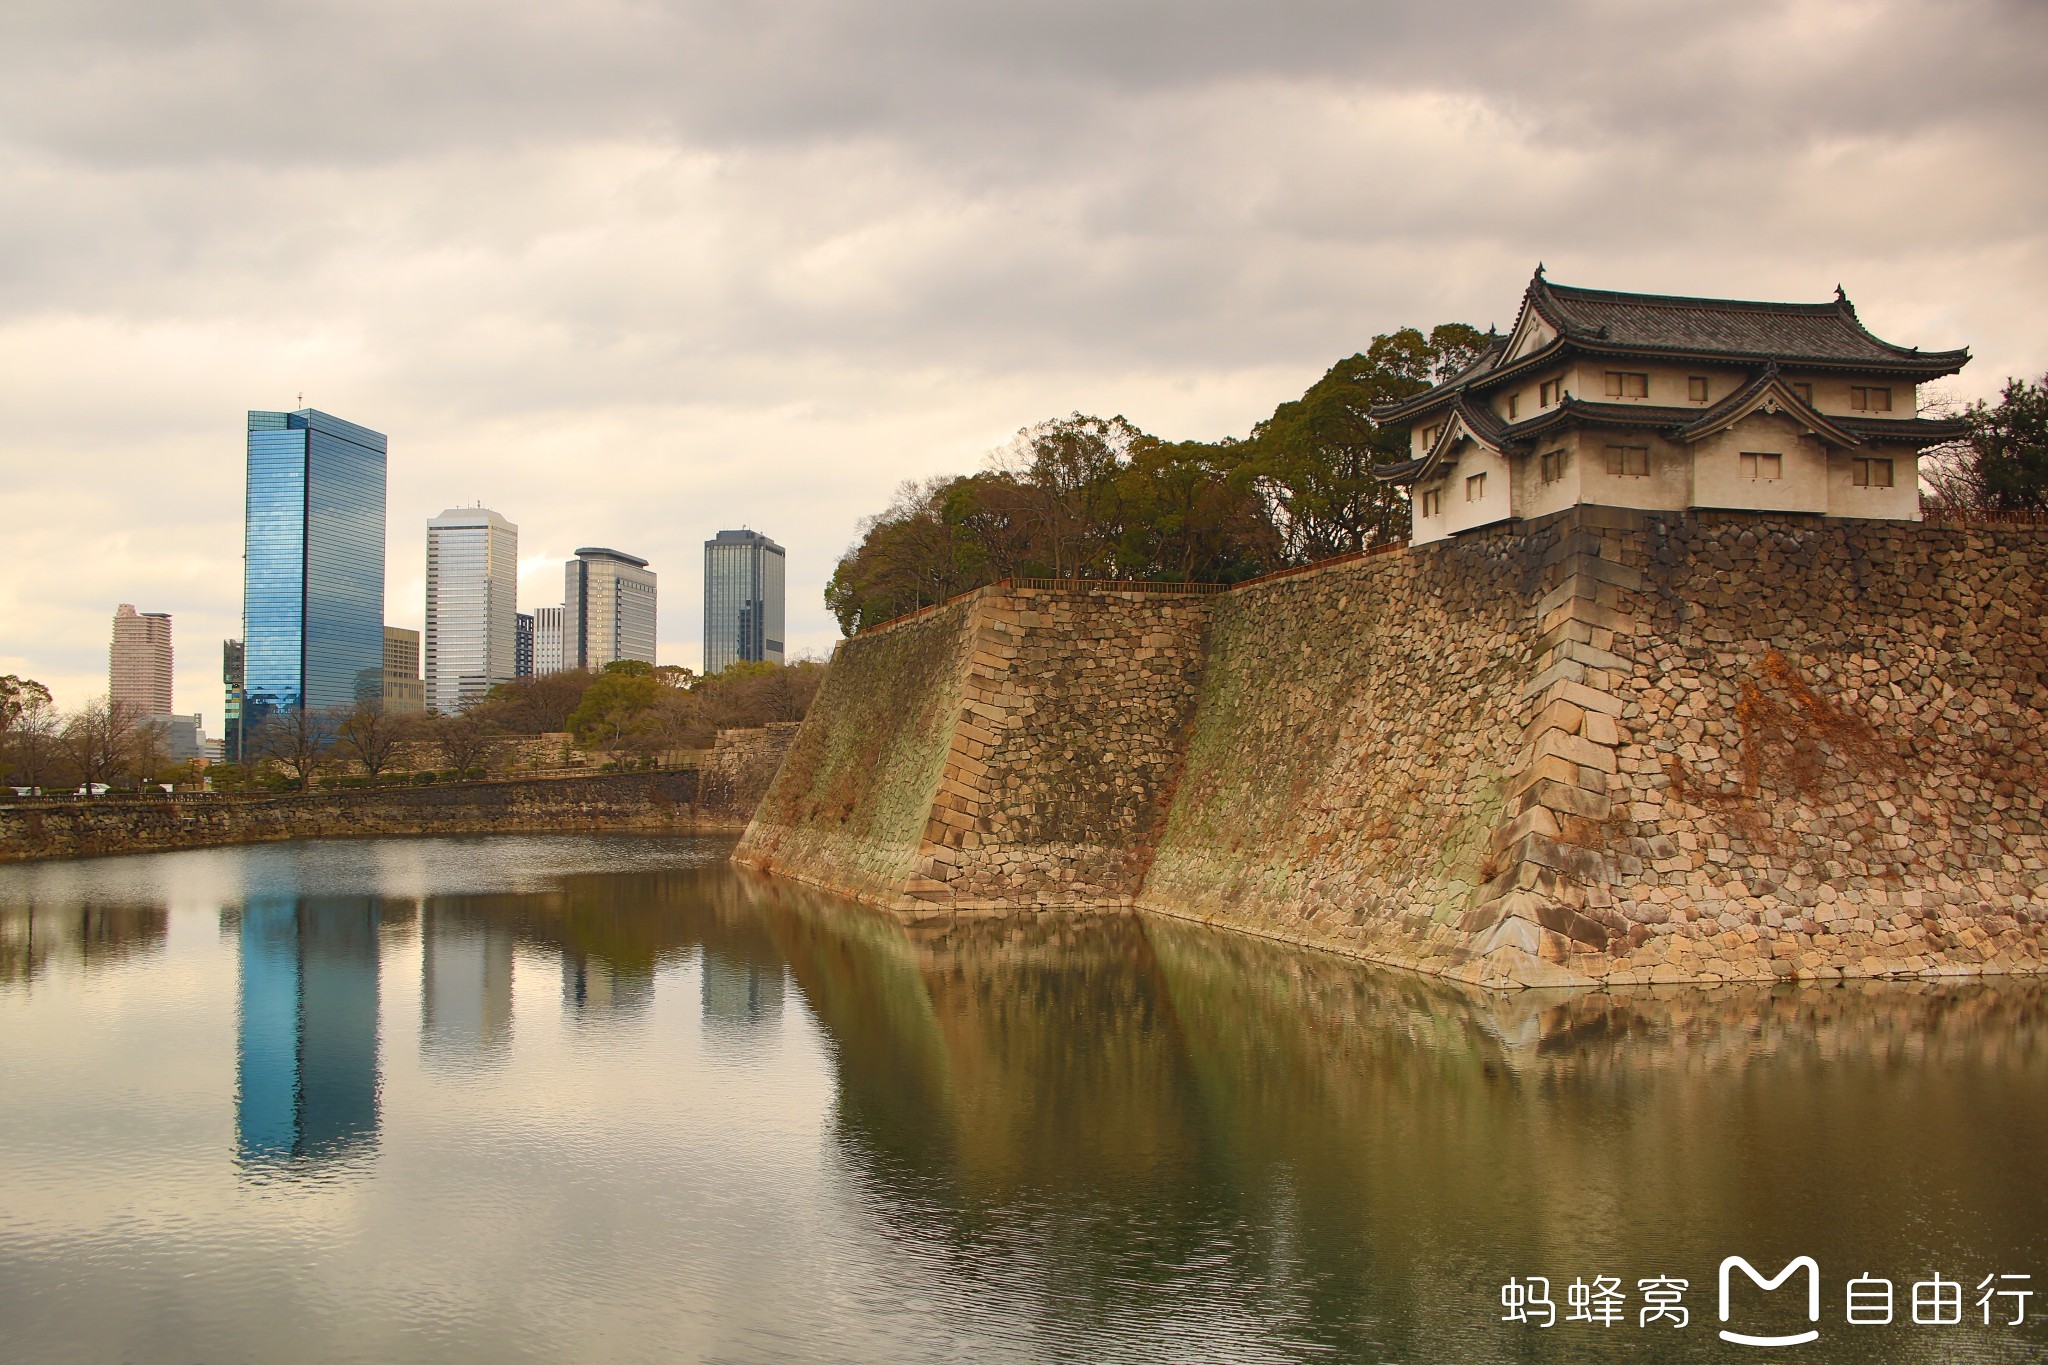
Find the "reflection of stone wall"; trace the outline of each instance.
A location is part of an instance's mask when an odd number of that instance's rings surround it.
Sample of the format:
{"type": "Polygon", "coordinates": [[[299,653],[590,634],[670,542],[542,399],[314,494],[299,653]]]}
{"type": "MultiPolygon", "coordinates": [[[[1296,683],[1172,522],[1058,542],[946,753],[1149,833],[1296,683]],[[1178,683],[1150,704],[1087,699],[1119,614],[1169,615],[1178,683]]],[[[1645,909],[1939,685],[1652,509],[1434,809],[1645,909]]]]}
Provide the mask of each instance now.
{"type": "Polygon", "coordinates": [[[675,771],[346,790],[276,798],[161,801],[44,802],[0,807],[0,861],[122,853],[318,837],[499,832],[578,832],[738,830],[750,816],[750,808],[699,798],[697,771],[675,771]]]}
{"type": "Polygon", "coordinates": [[[1195,598],[994,590],[850,643],[739,855],[742,860],[894,905],[971,909],[1057,904],[1134,904],[1497,986],[2040,970],[2048,915],[2048,532],[1740,514],[1654,514],[1590,508],[1195,598]]]}

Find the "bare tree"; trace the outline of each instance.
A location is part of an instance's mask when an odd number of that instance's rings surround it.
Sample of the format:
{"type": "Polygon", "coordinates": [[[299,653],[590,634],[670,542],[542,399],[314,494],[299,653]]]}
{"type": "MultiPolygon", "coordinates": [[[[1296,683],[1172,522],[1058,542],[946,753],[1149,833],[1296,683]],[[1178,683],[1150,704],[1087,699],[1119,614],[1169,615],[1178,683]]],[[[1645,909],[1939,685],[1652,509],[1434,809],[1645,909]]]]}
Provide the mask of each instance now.
{"type": "Polygon", "coordinates": [[[254,751],[264,759],[275,762],[293,778],[302,792],[309,790],[318,771],[331,760],[336,732],[336,717],[331,711],[305,706],[290,706],[278,709],[265,718],[252,736],[254,751]]]}
{"type": "Polygon", "coordinates": [[[62,751],[60,743],[63,721],[47,694],[37,684],[40,695],[29,697],[13,709],[5,735],[7,761],[14,777],[30,788],[39,788],[47,782],[62,751]]]}
{"type": "Polygon", "coordinates": [[[93,787],[105,784],[126,767],[131,753],[137,717],[131,706],[101,697],[90,701],[66,720],[59,735],[59,744],[78,772],[82,790],[91,795],[93,787]]]}
{"type": "Polygon", "coordinates": [[[365,700],[338,718],[336,725],[336,747],[359,763],[370,777],[375,778],[390,764],[397,749],[410,735],[412,728],[407,717],[389,711],[378,701],[365,700]]]}
{"type": "Polygon", "coordinates": [[[169,764],[169,727],[166,721],[139,716],[133,724],[125,747],[122,766],[139,789],[151,782],[159,771],[169,764]]]}
{"type": "Polygon", "coordinates": [[[464,710],[434,718],[432,736],[449,766],[459,773],[487,772],[501,753],[504,736],[485,706],[473,706],[464,710]]]}

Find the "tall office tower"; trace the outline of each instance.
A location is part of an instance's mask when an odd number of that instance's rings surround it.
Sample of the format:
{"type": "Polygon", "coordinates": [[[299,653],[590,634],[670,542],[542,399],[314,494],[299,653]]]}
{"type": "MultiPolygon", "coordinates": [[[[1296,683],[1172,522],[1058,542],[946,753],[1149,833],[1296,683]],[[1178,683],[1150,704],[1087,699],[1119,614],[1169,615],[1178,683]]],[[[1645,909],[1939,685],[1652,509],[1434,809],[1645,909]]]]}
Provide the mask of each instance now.
{"type": "Polygon", "coordinates": [[[515,615],[515,653],[514,676],[521,678],[534,677],[535,619],[533,614],[519,613],[515,615]]]}
{"type": "Polygon", "coordinates": [[[223,736],[221,743],[223,762],[240,763],[243,758],[244,664],[244,644],[242,640],[223,640],[223,666],[222,679],[224,687],[223,736]]]}
{"type": "Polygon", "coordinates": [[[536,677],[561,671],[564,667],[564,607],[537,607],[534,614],[534,639],[533,672],[536,677]]]}
{"type": "Polygon", "coordinates": [[[381,696],[385,551],[386,436],[316,410],[248,412],[244,606],[244,721],[252,730],[270,711],[283,707],[343,708],[381,696]]]}
{"type": "Polygon", "coordinates": [[[706,677],[740,661],[784,662],[784,604],[785,550],[763,534],[748,530],[725,530],[705,542],[703,670],[706,677]]]}
{"type": "Polygon", "coordinates": [[[113,618],[110,654],[109,702],[126,706],[132,715],[165,716],[172,712],[173,645],[171,617],[165,613],[138,613],[132,604],[120,604],[113,618]]]}
{"type": "Polygon", "coordinates": [[[420,675],[420,632],[404,628],[385,626],[384,633],[383,705],[387,712],[403,715],[418,715],[424,712],[424,685],[420,675]]]}
{"type": "Polygon", "coordinates": [[[491,688],[516,676],[516,623],[517,527],[487,508],[451,509],[428,521],[425,652],[426,708],[449,715],[482,698],[491,688]]]}
{"type": "Polygon", "coordinates": [[[563,609],[563,667],[596,671],[619,659],[635,659],[654,663],[657,613],[656,575],[647,569],[645,560],[606,548],[580,547],[565,566],[565,601],[563,609]]]}

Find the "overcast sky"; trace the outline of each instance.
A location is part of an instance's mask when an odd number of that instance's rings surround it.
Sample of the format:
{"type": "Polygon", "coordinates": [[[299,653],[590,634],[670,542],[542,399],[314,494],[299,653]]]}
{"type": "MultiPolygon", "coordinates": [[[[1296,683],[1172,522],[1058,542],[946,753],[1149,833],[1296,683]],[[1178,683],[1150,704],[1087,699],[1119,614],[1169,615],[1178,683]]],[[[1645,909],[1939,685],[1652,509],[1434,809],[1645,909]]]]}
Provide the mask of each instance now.
{"type": "Polygon", "coordinates": [[[522,610],[560,602],[560,561],[579,544],[605,544],[647,557],[661,576],[661,661],[699,665],[701,542],[721,527],[753,526],[788,546],[790,649],[826,653],[837,637],[821,588],[857,526],[905,478],[972,468],[1023,424],[1076,410],[1125,416],[1168,438],[1237,435],[1382,330],[1449,320],[1506,326],[1539,259],[1557,282],[1648,291],[1819,301],[1840,281],[1878,334],[1907,345],[1974,348],[1957,398],[2048,370],[2048,6],[2033,0],[1480,3],[822,0],[751,6],[708,0],[9,0],[0,10],[0,451],[10,552],[0,559],[0,670],[44,678],[68,707],[104,690],[110,615],[119,602],[175,614],[178,707],[220,728],[219,640],[239,634],[245,409],[315,406],[390,435],[388,622],[421,624],[425,519],[478,500],[520,525],[522,610]]]}

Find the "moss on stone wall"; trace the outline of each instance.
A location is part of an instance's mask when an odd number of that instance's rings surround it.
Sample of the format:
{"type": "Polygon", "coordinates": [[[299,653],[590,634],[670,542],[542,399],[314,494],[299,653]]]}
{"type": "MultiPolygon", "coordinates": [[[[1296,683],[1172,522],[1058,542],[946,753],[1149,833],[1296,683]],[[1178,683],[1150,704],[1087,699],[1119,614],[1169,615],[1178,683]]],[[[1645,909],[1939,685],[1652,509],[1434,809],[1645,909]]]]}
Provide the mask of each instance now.
{"type": "Polygon", "coordinates": [[[828,884],[856,895],[900,891],[924,832],[958,712],[959,688],[971,641],[972,599],[948,605],[905,625],[870,633],[844,644],[735,858],[744,863],[828,884]]]}
{"type": "Polygon", "coordinates": [[[1127,903],[1494,985],[2041,971],[2048,935],[2048,532],[1751,514],[1661,514],[1590,507],[1188,600],[1132,592],[995,590],[849,644],[741,852],[745,859],[888,904],[957,910],[1127,903]]]}

